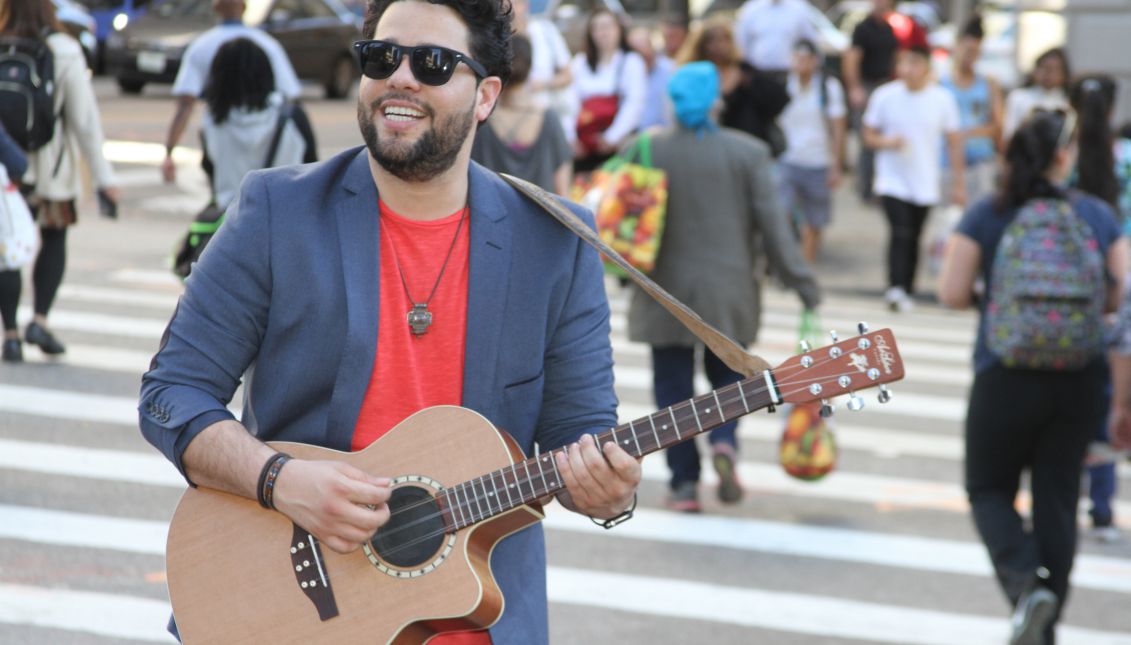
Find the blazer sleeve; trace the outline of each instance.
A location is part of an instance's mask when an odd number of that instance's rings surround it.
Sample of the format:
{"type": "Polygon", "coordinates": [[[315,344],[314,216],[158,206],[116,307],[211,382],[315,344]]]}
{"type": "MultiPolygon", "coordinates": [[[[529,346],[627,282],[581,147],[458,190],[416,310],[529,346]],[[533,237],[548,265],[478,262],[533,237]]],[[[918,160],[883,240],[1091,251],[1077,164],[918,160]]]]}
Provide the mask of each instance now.
{"type": "MultiPolygon", "coordinates": [[[[542,451],[552,450],[577,440],[582,434],[602,432],[616,425],[617,400],[613,387],[613,361],[610,340],[610,312],[604,286],[603,268],[597,252],[577,238],[572,281],[565,293],[564,304],[549,339],[544,361],[545,382],[536,438],[542,451]]],[[[590,226],[594,227],[593,215],[573,204],[572,209],[590,226]]]]}
{"type": "Polygon", "coordinates": [[[255,359],[266,330],[271,293],[271,231],[265,181],[257,171],[247,175],[234,208],[229,208],[222,226],[206,248],[187,281],[186,288],[165,331],[158,351],[142,380],[139,409],[141,431],[146,439],[165,454],[187,478],[182,460],[185,448],[203,429],[219,420],[235,418],[227,409],[244,373],[255,359]]]}

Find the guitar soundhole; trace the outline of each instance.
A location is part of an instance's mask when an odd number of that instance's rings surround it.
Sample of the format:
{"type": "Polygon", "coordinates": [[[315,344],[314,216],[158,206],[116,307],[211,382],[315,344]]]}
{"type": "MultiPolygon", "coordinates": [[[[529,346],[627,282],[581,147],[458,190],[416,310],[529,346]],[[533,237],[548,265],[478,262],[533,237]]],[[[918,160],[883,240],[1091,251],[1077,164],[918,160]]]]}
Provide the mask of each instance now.
{"type": "Polygon", "coordinates": [[[437,501],[428,490],[413,486],[405,486],[394,489],[389,502],[391,516],[390,521],[380,528],[370,542],[372,550],[384,563],[401,568],[414,568],[433,559],[446,541],[445,528],[437,501]]]}

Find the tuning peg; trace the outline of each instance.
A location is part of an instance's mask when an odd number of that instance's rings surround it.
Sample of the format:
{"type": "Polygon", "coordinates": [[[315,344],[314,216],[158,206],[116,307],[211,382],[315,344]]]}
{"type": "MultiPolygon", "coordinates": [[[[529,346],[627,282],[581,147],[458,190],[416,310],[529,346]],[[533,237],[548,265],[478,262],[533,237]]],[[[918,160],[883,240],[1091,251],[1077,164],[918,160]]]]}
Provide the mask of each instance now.
{"type": "Polygon", "coordinates": [[[879,390],[878,396],[877,396],[879,403],[883,404],[887,403],[891,400],[892,396],[891,390],[885,385],[880,385],[879,390]]]}
{"type": "Polygon", "coordinates": [[[822,399],[822,404],[820,408],[819,414],[821,418],[829,418],[833,416],[835,408],[831,403],[827,400],[822,399]]]}
{"type": "Polygon", "coordinates": [[[833,344],[838,343],[839,339],[837,332],[834,330],[830,330],[829,334],[833,344]]]}
{"type": "Polygon", "coordinates": [[[802,351],[806,353],[811,350],[811,346],[808,341],[803,339],[798,342],[802,351]]]}
{"type": "Polygon", "coordinates": [[[869,328],[867,323],[863,321],[859,321],[857,325],[857,329],[860,335],[868,334],[869,328]]]}
{"type": "Polygon", "coordinates": [[[850,397],[848,401],[847,406],[850,411],[858,411],[864,408],[865,404],[864,400],[858,396],[854,394],[850,394],[850,397]]]}

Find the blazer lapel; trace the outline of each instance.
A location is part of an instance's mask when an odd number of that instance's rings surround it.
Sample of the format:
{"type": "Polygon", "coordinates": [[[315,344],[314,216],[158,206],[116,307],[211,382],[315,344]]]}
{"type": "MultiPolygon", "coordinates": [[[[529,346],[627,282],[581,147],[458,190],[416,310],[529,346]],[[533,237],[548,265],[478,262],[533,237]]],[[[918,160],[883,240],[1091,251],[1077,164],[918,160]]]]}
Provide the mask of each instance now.
{"type": "Polygon", "coordinates": [[[378,196],[368,163],[368,152],[363,147],[345,173],[342,184],[342,194],[336,205],[336,223],[344,283],[344,297],[347,319],[347,331],[332,397],[327,431],[328,447],[344,451],[349,451],[359,412],[372,371],[378,335],[379,275],[379,233],[378,196]]]}
{"type": "Polygon", "coordinates": [[[489,419],[495,417],[499,403],[497,393],[502,384],[496,382],[498,357],[507,298],[512,251],[512,224],[504,208],[499,183],[491,181],[490,173],[473,162],[469,171],[470,191],[470,229],[468,306],[462,405],[482,413],[489,419]]]}

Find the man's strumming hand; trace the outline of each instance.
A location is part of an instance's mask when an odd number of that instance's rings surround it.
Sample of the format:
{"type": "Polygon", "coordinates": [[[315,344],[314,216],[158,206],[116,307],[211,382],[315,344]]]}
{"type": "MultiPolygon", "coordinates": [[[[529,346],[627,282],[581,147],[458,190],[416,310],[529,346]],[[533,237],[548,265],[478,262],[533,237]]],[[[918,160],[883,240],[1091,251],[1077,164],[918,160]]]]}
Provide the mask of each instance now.
{"type": "Polygon", "coordinates": [[[275,508],[312,534],[333,551],[344,553],[355,551],[389,520],[388,500],[391,494],[390,479],[372,476],[352,466],[340,462],[293,459],[280,471],[273,495],[275,508]]]}

